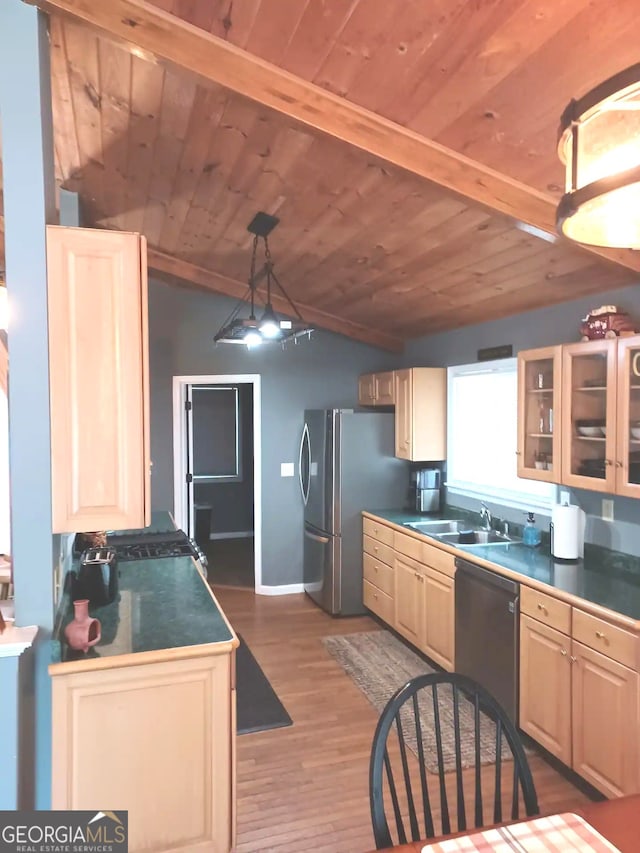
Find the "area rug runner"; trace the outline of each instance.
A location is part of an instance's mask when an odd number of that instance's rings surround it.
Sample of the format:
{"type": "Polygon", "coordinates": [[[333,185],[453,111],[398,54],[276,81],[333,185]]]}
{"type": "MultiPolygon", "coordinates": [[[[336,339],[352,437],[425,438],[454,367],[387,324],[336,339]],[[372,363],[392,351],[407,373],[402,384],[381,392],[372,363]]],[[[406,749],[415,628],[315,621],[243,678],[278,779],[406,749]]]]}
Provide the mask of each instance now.
{"type": "MultiPolygon", "coordinates": [[[[322,641],[328,651],[354,681],[374,707],[381,712],[392,695],[409,680],[418,675],[435,672],[430,666],[397,638],[385,629],[348,635],[324,637],[322,641]]],[[[451,687],[439,688],[439,706],[445,771],[455,770],[455,747],[451,687]]],[[[430,694],[428,698],[421,698],[419,704],[425,754],[425,765],[430,772],[438,773],[432,701],[430,694]]],[[[460,709],[462,767],[475,766],[474,744],[475,726],[473,705],[461,696],[460,709]]],[[[481,714],[481,764],[495,764],[495,724],[487,717],[481,714]]],[[[417,754],[413,712],[407,708],[401,715],[407,745],[417,754]]],[[[507,747],[503,758],[511,760],[511,754],[507,747]]]]}
{"type": "Polygon", "coordinates": [[[239,735],[292,725],[292,720],[243,638],[238,634],[240,644],[236,651],[236,693],[237,715],[237,734],[239,735]]]}

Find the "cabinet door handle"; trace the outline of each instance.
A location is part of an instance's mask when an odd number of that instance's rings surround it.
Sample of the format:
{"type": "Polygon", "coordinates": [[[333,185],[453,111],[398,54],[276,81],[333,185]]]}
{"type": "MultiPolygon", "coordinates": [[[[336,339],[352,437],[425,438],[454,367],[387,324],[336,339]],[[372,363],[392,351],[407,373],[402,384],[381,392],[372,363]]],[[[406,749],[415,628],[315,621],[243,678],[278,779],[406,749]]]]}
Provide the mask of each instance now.
{"type": "Polygon", "coordinates": [[[623,467],[623,463],[619,460],[616,460],[616,467],[622,468],[623,467]]]}
{"type": "Polygon", "coordinates": [[[373,596],[376,601],[378,599],[378,595],[377,593],[373,593],[373,596]]]}
{"type": "Polygon", "coordinates": [[[376,545],[374,545],[374,551],[376,551],[376,553],[379,549],[380,548],[376,545]]]}
{"type": "Polygon", "coordinates": [[[606,635],[602,632],[598,630],[596,630],[595,634],[596,638],[606,641],[607,639],[606,635]]]}
{"type": "Polygon", "coordinates": [[[605,466],[610,466],[613,464],[611,459],[605,459],[604,462],[605,466]]]}
{"type": "Polygon", "coordinates": [[[517,456],[518,456],[522,455],[521,451],[517,450],[515,452],[516,457],[517,456]]]}
{"type": "Polygon", "coordinates": [[[562,648],[560,651],[561,655],[563,656],[567,656],[568,653],[566,649],[562,648]]]}
{"type": "Polygon", "coordinates": [[[573,664],[577,663],[577,659],[574,655],[570,656],[570,660],[571,664],[573,664]]]}

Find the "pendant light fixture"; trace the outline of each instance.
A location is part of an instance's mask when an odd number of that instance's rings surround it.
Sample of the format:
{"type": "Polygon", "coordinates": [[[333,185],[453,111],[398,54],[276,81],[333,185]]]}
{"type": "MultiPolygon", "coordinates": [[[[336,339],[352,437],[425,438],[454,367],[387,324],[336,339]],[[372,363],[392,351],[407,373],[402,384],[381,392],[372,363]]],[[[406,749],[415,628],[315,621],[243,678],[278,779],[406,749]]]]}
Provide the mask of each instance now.
{"type": "Polygon", "coordinates": [[[224,343],[242,344],[251,349],[267,343],[279,343],[283,345],[292,340],[297,343],[298,338],[304,335],[310,336],[314,329],[305,322],[302,316],[276,276],[267,237],[279,222],[277,217],[258,211],[246,229],[254,235],[247,293],[239,302],[214,337],[215,344],[224,343]],[[272,299],[274,292],[281,294],[279,301],[287,305],[286,313],[291,319],[280,316],[273,308],[272,299]],[[261,243],[264,251],[264,264],[257,270],[257,255],[261,243]],[[257,285],[266,278],[266,300],[258,293],[257,285]],[[263,307],[260,311],[260,320],[256,316],[256,301],[263,303],[263,307]],[[248,316],[241,316],[248,312],[248,316]]]}
{"type": "Polygon", "coordinates": [[[598,246],[640,249],[640,62],[608,79],[579,99],[570,102],[561,117],[558,142],[558,154],[566,169],[565,191],[557,210],[557,226],[560,233],[575,241],[598,246]]]}

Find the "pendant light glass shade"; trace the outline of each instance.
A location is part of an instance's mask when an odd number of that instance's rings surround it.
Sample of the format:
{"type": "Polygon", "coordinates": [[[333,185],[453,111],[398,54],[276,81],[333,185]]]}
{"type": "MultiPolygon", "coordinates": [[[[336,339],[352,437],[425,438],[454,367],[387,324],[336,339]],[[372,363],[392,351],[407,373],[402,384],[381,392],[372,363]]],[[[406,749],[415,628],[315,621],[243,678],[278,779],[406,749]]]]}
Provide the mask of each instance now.
{"type": "Polygon", "coordinates": [[[579,100],[570,102],[562,116],[559,130],[558,153],[565,166],[565,193],[557,209],[558,230],[567,237],[578,242],[605,247],[640,248],[640,63],[606,81],[579,100]]]}
{"type": "Polygon", "coordinates": [[[215,343],[227,343],[242,344],[251,349],[266,343],[285,343],[305,335],[310,336],[313,330],[303,319],[299,311],[286,292],[275,274],[268,243],[267,236],[280,220],[262,212],[256,215],[247,228],[254,236],[247,293],[239,302],[214,337],[215,343]],[[272,304],[272,293],[279,293],[277,298],[284,309],[293,319],[281,318],[276,312],[272,304]],[[257,270],[256,265],[257,251],[261,239],[263,243],[265,260],[263,266],[257,270]],[[260,321],[256,320],[255,311],[256,301],[264,303],[264,309],[260,321]],[[266,278],[266,299],[262,298],[257,288],[259,283],[266,278]],[[249,317],[242,318],[242,312],[249,308],[249,317]]]}

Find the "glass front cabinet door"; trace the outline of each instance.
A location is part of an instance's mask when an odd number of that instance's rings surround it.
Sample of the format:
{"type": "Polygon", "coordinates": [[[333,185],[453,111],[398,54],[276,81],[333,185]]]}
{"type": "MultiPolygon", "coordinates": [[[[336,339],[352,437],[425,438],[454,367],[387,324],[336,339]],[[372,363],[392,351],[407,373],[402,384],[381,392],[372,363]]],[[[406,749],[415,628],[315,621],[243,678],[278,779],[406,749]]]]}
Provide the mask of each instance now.
{"type": "Polygon", "coordinates": [[[618,349],[618,363],[617,374],[618,380],[616,413],[617,417],[615,469],[616,485],[615,490],[617,494],[640,498],[640,334],[626,338],[620,338],[617,343],[618,349]]]}
{"type": "Polygon", "coordinates": [[[559,422],[562,387],[562,346],[556,346],[520,352],[518,356],[518,434],[517,465],[519,477],[555,482],[560,482],[561,462],[561,448],[559,422]]]}
{"type": "Polygon", "coordinates": [[[562,483],[570,486],[611,493],[615,491],[616,478],[616,395],[617,339],[599,340],[563,346],[562,429],[562,483]]]}

